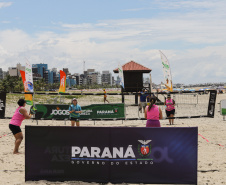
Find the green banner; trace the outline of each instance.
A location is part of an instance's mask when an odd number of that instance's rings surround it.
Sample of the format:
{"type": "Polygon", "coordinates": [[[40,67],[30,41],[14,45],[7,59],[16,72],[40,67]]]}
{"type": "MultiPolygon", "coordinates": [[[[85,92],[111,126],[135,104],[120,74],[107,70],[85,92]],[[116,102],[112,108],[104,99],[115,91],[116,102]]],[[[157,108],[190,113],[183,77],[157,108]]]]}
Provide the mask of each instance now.
{"type": "Polygon", "coordinates": [[[94,118],[125,118],[124,104],[120,103],[122,104],[94,104],[87,106],[83,106],[82,109],[82,113],[80,115],[81,118],[91,119],[94,118]]]}
{"type": "MultiPolygon", "coordinates": [[[[82,113],[80,114],[80,118],[83,119],[93,119],[112,118],[125,118],[125,113],[124,104],[121,103],[117,104],[94,104],[87,106],[80,107],[82,108],[82,113]]],[[[62,119],[60,120],[69,119],[70,112],[69,111],[69,106],[71,105],[55,104],[35,104],[37,111],[35,115],[36,120],[37,119],[62,119]]]]}
{"type": "Polygon", "coordinates": [[[222,107],[221,112],[222,115],[226,115],[226,109],[224,107],[223,109],[222,107]]]}

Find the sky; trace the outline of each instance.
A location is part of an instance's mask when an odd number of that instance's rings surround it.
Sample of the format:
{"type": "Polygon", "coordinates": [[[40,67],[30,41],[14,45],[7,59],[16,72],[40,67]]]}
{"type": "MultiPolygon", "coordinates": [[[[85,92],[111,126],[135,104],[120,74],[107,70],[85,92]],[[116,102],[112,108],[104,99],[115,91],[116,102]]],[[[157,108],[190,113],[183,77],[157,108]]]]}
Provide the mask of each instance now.
{"type": "Polygon", "coordinates": [[[178,83],[189,84],[226,82],[226,0],[111,0],[11,0],[0,0],[0,66],[5,72],[10,67],[16,67],[17,62],[25,66],[26,58],[33,64],[43,63],[48,64],[49,69],[56,68],[61,71],[64,68],[69,68],[69,72],[74,73],[83,73],[83,70],[94,69],[100,72],[108,70],[113,73],[113,71],[119,64],[123,65],[131,60],[151,69],[152,82],[158,84],[164,81],[163,69],[159,51],[160,49],[169,60],[171,71],[173,84],[178,83]]]}

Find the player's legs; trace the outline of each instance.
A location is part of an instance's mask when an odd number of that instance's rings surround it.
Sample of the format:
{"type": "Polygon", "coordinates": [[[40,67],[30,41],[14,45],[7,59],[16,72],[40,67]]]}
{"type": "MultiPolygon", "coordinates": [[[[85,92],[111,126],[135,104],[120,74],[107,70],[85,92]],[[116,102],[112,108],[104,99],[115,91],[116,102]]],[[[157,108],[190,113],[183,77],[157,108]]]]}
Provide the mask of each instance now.
{"type": "Polygon", "coordinates": [[[22,132],[20,132],[14,135],[14,136],[16,140],[15,141],[15,145],[14,149],[13,154],[19,154],[19,147],[23,139],[23,135],[22,132]]]}
{"type": "Polygon", "coordinates": [[[75,126],[75,120],[71,120],[71,126],[75,126]]]}

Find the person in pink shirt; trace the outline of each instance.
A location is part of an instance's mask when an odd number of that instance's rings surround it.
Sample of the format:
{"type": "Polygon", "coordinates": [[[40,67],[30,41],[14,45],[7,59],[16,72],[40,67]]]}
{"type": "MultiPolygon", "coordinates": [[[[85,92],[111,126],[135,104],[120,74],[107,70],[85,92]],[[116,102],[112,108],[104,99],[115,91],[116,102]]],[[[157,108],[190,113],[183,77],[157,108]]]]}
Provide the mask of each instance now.
{"type": "Polygon", "coordinates": [[[16,110],[9,124],[9,128],[12,132],[15,138],[15,146],[13,152],[13,154],[19,154],[19,147],[23,139],[23,135],[20,127],[24,119],[30,119],[32,117],[29,112],[29,115],[26,109],[25,110],[26,102],[24,99],[19,99],[17,103],[18,103],[19,107],[16,110]]]}
{"type": "Polygon", "coordinates": [[[166,112],[167,117],[169,117],[169,120],[170,125],[172,124],[173,126],[174,122],[174,119],[170,119],[172,117],[174,117],[175,111],[175,102],[172,98],[171,100],[171,96],[172,95],[168,94],[164,104],[166,108],[165,110],[166,112]]]}
{"type": "Polygon", "coordinates": [[[156,105],[155,106],[156,101],[156,97],[155,96],[151,96],[153,97],[150,97],[150,103],[149,105],[145,107],[145,118],[147,119],[146,126],[147,127],[161,127],[160,125],[160,121],[158,120],[162,119],[162,111],[160,107],[156,105]]]}

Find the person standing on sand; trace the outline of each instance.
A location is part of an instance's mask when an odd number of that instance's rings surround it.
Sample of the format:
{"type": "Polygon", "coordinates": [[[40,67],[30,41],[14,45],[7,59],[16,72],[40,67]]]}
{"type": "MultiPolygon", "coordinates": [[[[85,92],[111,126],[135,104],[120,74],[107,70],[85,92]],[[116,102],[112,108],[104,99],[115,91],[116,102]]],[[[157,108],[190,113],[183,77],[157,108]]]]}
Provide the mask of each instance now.
{"type": "MultiPolygon", "coordinates": [[[[167,98],[164,103],[164,104],[166,107],[166,109],[165,109],[167,117],[174,117],[175,111],[175,102],[172,98],[171,100],[171,95],[169,94],[168,93],[167,98]]],[[[169,119],[170,126],[171,124],[173,125],[174,123],[174,119],[169,119]]]]}
{"type": "Polygon", "coordinates": [[[109,104],[109,102],[107,99],[107,96],[106,91],[107,90],[103,89],[104,93],[104,104],[106,100],[109,104]]]}
{"type": "Polygon", "coordinates": [[[30,112],[28,115],[26,108],[25,110],[26,102],[24,99],[19,99],[17,103],[18,103],[19,107],[16,110],[9,124],[9,128],[12,132],[15,138],[15,146],[13,152],[13,154],[19,154],[19,147],[23,139],[23,135],[20,127],[24,119],[30,119],[32,116],[30,112]]]}
{"type": "Polygon", "coordinates": [[[79,121],[80,115],[81,111],[82,112],[80,104],[79,106],[76,98],[73,98],[72,101],[72,103],[69,108],[70,118],[71,122],[71,126],[75,126],[75,122],[76,122],[76,126],[79,127],[80,125],[79,121]]]}
{"type": "Polygon", "coordinates": [[[140,97],[139,110],[141,114],[142,112],[142,108],[144,113],[145,111],[146,103],[146,99],[147,95],[144,88],[143,88],[139,95],[138,96],[140,97]]]}
{"type": "Polygon", "coordinates": [[[162,119],[162,111],[160,107],[156,105],[155,106],[156,101],[156,97],[155,96],[151,96],[150,99],[150,105],[145,107],[145,118],[147,119],[146,126],[147,127],[161,127],[160,124],[159,118],[160,119],[162,119]]]}

